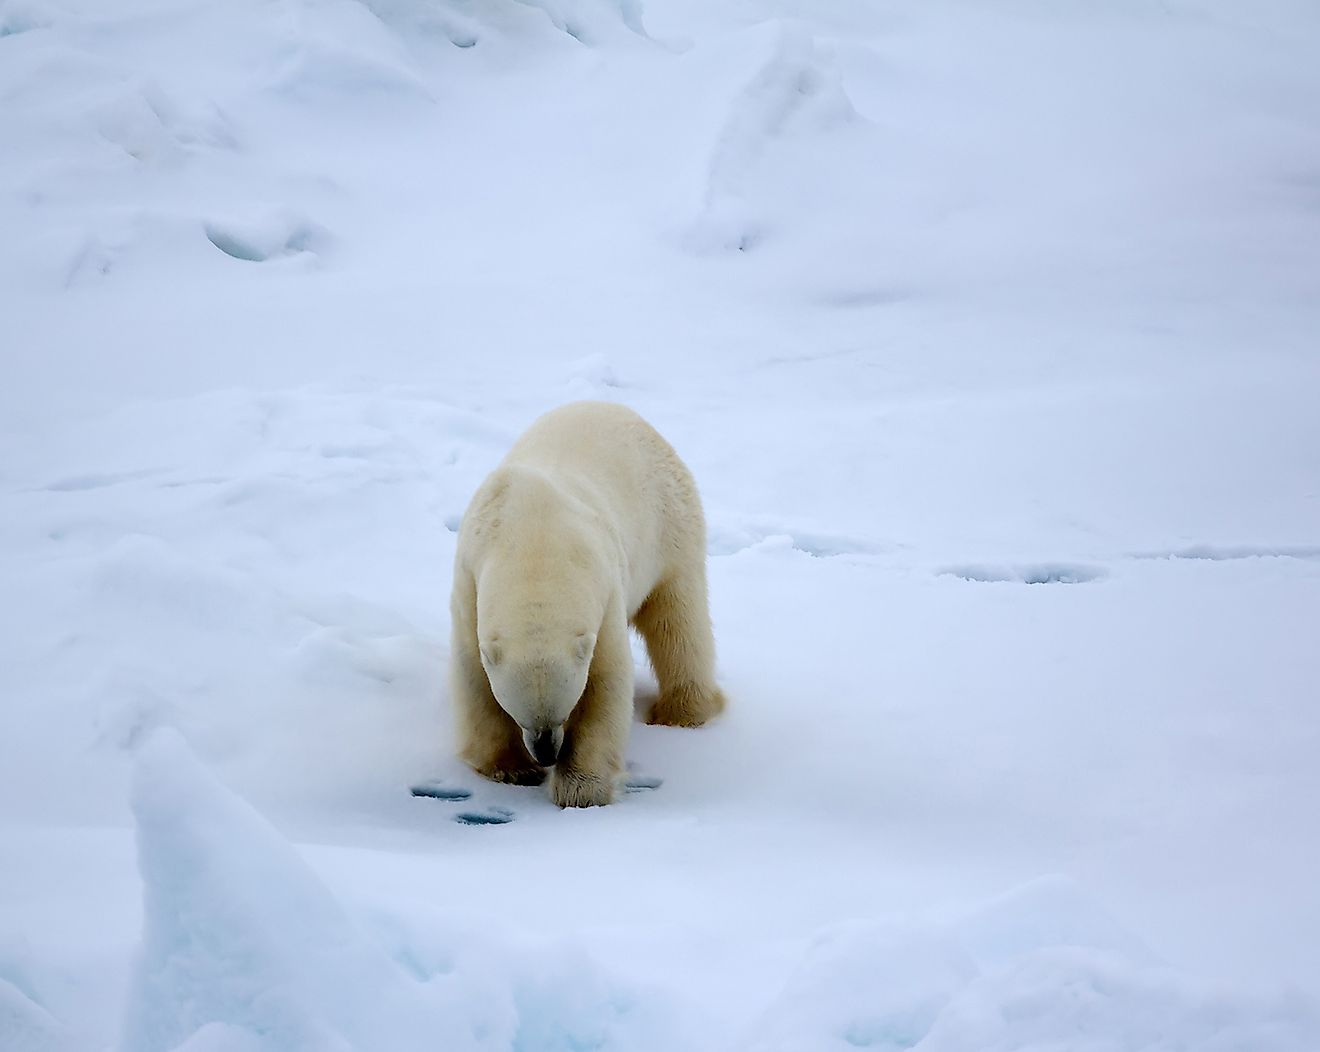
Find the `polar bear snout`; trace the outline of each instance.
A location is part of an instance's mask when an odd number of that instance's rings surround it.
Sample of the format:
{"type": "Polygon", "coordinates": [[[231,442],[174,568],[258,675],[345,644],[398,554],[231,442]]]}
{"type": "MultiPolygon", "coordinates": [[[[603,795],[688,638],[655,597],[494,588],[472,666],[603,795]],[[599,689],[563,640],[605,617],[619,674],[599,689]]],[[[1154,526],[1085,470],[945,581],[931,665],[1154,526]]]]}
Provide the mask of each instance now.
{"type": "Polygon", "coordinates": [[[523,730],[523,737],[526,747],[538,764],[545,767],[553,766],[557,761],[563,742],[564,731],[562,726],[540,730],[523,730]]]}

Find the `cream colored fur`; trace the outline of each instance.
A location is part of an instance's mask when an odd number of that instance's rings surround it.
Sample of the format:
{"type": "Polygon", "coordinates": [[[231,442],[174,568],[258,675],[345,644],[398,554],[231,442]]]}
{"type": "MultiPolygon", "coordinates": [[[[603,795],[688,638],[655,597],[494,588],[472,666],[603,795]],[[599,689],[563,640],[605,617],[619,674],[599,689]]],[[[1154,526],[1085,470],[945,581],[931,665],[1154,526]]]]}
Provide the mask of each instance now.
{"type": "Polygon", "coordinates": [[[550,794],[560,807],[609,804],[624,773],[624,753],[633,712],[633,672],[628,636],[630,622],[645,639],[661,692],[647,719],[652,723],[697,727],[722,711],[725,701],[714,680],[714,645],[707,603],[704,520],[694,479],[668,443],[639,416],[622,405],[582,401],[558,408],[533,423],[475,494],[460,526],[451,607],[453,629],[450,684],[461,757],[481,774],[499,781],[536,785],[546,776],[528,748],[537,734],[562,743],[550,776],[550,794]]]}

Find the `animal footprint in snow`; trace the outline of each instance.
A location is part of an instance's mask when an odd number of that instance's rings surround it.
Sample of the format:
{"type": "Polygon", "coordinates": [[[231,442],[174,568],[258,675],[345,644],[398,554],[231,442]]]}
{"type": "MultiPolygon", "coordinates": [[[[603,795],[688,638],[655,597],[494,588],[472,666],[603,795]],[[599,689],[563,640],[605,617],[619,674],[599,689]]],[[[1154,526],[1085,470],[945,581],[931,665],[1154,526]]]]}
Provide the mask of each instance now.
{"type": "Polygon", "coordinates": [[[424,797],[447,801],[457,802],[468,800],[472,795],[471,790],[464,787],[448,785],[440,780],[431,780],[413,785],[410,790],[412,797],[424,797]]]}
{"type": "Polygon", "coordinates": [[[514,820],[514,812],[506,808],[495,806],[491,806],[479,811],[466,811],[455,815],[454,821],[464,825],[495,825],[506,824],[514,820]]]}
{"type": "MultiPolygon", "coordinates": [[[[440,779],[432,779],[412,785],[410,789],[411,796],[455,803],[471,800],[472,790],[462,786],[450,785],[440,779]]],[[[513,821],[514,813],[509,809],[497,806],[487,806],[477,810],[462,811],[452,817],[454,821],[464,825],[495,825],[506,824],[513,821]]]]}

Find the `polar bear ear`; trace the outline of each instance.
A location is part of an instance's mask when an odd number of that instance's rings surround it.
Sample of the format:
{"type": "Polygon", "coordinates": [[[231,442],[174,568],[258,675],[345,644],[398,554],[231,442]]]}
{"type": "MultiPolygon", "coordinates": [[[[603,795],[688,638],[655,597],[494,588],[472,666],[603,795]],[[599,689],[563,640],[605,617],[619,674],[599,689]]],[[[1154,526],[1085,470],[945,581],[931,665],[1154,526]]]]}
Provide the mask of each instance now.
{"type": "Polygon", "coordinates": [[[499,664],[503,656],[501,647],[498,642],[492,641],[479,646],[482,662],[486,667],[493,667],[499,664]]]}
{"type": "Polygon", "coordinates": [[[583,631],[576,635],[574,652],[579,662],[586,662],[593,655],[597,638],[596,634],[583,631]]]}

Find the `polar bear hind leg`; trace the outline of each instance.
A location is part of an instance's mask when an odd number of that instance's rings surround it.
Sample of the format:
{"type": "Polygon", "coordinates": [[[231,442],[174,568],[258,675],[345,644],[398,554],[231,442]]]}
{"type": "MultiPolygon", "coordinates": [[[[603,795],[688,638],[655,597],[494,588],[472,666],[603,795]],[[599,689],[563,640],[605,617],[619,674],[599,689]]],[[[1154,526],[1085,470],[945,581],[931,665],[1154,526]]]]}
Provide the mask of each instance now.
{"type": "Polygon", "coordinates": [[[660,695],[645,719],[649,724],[690,727],[701,726],[721,713],[725,706],[725,698],[714,682],[714,638],[709,613],[704,575],[681,574],[657,586],[634,616],[633,623],[644,639],[660,688],[660,695]]]}

